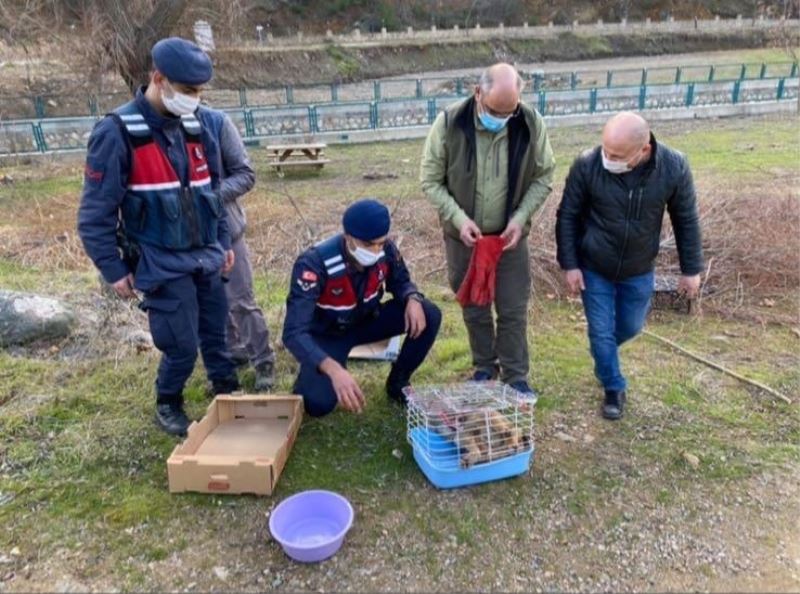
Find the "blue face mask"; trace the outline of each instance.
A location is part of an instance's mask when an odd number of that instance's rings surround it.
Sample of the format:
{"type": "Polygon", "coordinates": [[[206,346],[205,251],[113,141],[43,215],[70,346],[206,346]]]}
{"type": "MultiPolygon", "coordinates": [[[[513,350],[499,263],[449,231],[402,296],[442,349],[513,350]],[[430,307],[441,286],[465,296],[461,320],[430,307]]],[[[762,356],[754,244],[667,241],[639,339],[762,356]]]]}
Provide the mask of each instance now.
{"type": "Polygon", "coordinates": [[[511,116],[502,119],[482,111],[479,115],[480,122],[487,130],[493,133],[500,132],[506,125],[511,116]]]}

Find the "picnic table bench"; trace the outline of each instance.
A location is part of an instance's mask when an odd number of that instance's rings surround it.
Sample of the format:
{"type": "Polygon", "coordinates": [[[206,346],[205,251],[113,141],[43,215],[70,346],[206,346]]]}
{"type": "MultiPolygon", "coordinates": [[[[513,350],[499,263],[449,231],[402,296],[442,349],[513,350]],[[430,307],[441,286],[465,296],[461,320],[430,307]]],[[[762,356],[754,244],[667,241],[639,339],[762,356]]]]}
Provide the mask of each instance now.
{"type": "Polygon", "coordinates": [[[331,161],[324,156],[324,149],[328,146],[324,143],[306,143],[304,144],[293,144],[269,145],[266,147],[269,157],[268,165],[275,168],[278,173],[282,173],[284,168],[303,167],[311,166],[320,169],[326,164],[331,161]]]}

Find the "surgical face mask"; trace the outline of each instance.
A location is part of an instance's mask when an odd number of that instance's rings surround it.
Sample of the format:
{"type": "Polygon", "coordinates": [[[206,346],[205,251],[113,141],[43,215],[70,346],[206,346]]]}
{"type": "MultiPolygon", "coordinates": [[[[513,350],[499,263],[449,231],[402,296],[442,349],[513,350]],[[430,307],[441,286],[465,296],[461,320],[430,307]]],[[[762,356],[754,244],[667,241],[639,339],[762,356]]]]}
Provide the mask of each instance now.
{"type": "Polygon", "coordinates": [[[484,128],[493,133],[500,132],[506,125],[511,116],[502,119],[482,111],[479,115],[479,118],[484,128]]]}
{"type": "Polygon", "coordinates": [[[170,86],[173,96],[168,98],[162,89],[162,101],[166,109],[171,113],[177,116],[189,115],[195,112],[199,104],[200,100],[197,96],[193,97],[176,91],[170,86]]]}
{"type": "Polygon", "coordinates": [[[350,253],[359,264],[365,267],[369,267],[374,265],[385,256],[385,252],[382,250],[377,253],[375,253],[367,249],[360,246],[356,246],[355,249],[348,247],[350,253]]]}
{"type": "Polygon", "coordinates": [[[627,162],[621,161],[614,161],[607,158],[604,150],[601,149],[601,153],[603,166],[606,170],[613,174],[620,174],[625,173],[631,171],[631,167],[629,166],[627,162]]]}

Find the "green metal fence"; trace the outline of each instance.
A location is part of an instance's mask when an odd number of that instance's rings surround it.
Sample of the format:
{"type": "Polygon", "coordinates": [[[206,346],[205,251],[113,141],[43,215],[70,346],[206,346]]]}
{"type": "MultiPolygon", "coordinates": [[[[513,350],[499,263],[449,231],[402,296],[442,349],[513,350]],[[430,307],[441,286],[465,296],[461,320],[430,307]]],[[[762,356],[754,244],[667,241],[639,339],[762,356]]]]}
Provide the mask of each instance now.
{"type": "MultiPolygon", "coordinates": [[[[663,84],[641,84],[622,87],[608,86],[579,89],[526,91],[522,97],[547,118],[599,113],[611,113],[623,110],[651,110],[796,100],[798,93],[798,77],[783,77],[775,79],[765,78],[726,81],[710,80],[663,84]]],[[[440,111],[464,97],[458,94],[402,99],[332,102],[306,105],[288,104],[260,107],[247,106],[223,109],[228,113],[246,141],[250,142],[282,136],[305,136],[323,133],[337,133],[430,125],[440,111]]],[[[33,118],[0,123],[0,155],[73,150],[83,150],[93,127],[100,115],[63,118],[33,118]]]]}
{"type": "MultiPolygon", "coordinates": [[[[383,101],[469,95],[477,81],[476,77],[406,78],[358,83],[292,86],[265,88],[209,89],[203,94],[210,103],[220,108],[268,107],[282,105],[312,105],[372,101],[383,101]]],[[[522,71],[523,76],[529,83],[527,89],[534,92],[602,88],[621,88],[659,84],[682,84],[694,82],[721,82],[755,80],[777,80],[798,77],[798,64],[791,62],[727,64],[604,70],[579,70],[563,72],[522,71]]],[[[91,95],[64,95],[0,96],[0,120],[15,119],[34,119],[87,115],[102,115],[128,99],[127,92],[91,95]]]]}

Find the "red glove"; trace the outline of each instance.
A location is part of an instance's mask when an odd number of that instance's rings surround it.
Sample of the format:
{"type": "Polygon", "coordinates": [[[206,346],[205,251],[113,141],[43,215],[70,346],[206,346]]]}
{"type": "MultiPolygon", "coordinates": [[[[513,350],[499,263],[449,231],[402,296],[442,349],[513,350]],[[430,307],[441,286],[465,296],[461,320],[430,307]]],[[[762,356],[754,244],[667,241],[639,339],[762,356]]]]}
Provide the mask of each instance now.
{"type": "Polygon", "coordinates": [[[477,241],[472,253],[467,273],[456,295],[458,302],[464,307],[469,305],[484,306],[491,304],[494,300],[496,283],[496,271],[499,260],[503,253],[504,241],[500,236],[484,236],[477,241]]]}

